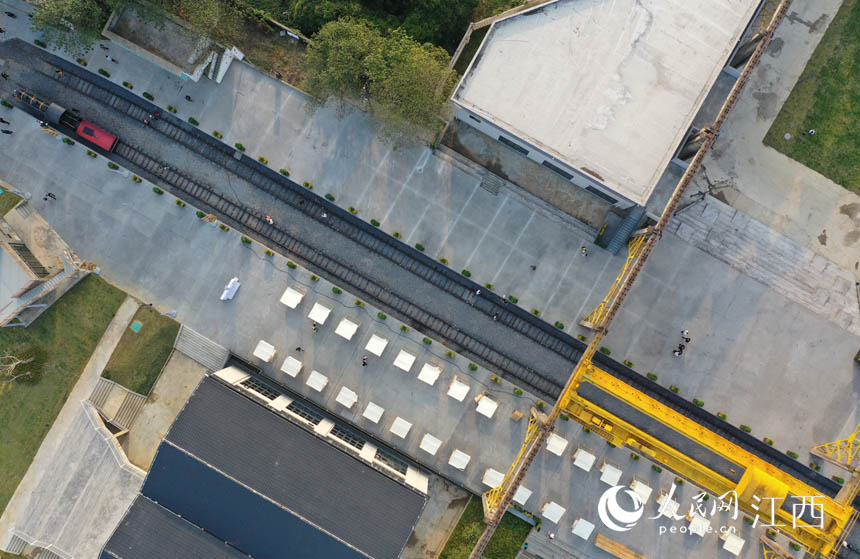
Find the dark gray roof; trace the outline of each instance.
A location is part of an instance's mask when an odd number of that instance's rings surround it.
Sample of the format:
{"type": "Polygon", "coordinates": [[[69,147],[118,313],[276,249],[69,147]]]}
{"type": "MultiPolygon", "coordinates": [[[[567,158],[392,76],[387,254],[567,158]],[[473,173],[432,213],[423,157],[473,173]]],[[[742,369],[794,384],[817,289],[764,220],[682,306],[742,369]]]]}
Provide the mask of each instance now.
{"type": "MultiPolygon", "coordinates": [[[[257,559],[289,557],[293,559],[394,559],[400,555],[424,506],[425,497],[228,386],[211,376],[203,379],[163,440],[140,493],[176,516],[179,521],[196,525],[231,547],[257,559]]],[[[157,546],[159,537],[156,531],[130,531],[125,519],[104,550],[112,549],[125,538],[149,538],[156,541],[140,546],[157,546]]],[[[174,557],[183,555],[155,554],[148,557],[174,557]]],[[[193,553],[187,556],[207,556],[193,553]]]]}
{"type": "Polygon", "coordinates": [[[209,559],[247,559],[247,555],[243,554],[196,526],[184,520],[166,509],[139,495],[135,500],[101,553],[100,559],[150,559],[160,557],[190,558],[195,557],[205,557],[209,559]]]}

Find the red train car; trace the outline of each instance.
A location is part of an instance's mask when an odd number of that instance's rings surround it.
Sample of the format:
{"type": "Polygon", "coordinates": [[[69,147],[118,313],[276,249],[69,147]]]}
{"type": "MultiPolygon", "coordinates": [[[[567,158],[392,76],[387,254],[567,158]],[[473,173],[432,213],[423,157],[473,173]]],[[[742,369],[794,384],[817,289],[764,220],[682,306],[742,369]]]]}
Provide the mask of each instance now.
{"type": "Polygon", "coordinates": [[[108,152],[113,152],[118,141],[115,136],[101,129],[92,123],[87,121],[81,121],[76,130],[76,133],[83,138],[87,139],[108,152]]]}

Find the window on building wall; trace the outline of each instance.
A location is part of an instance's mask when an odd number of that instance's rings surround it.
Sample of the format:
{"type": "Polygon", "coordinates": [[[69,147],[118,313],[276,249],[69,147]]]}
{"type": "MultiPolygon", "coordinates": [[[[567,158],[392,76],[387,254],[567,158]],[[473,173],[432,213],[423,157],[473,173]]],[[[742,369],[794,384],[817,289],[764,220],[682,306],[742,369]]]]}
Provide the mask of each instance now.
{"type": "Polygon", "coordinates": [[[530,151],[523,147],[503,136],[499,136],[499,141],[504,144],[521,153],[526,156],[530,151]]]}
{"type": "Polygon", "coordinates": [[[584,188],[590,192],[607,201],[612,204],[616,204],[618,200],[612,197],[600,190],[591,186],[588,186],[584,188]]]}
{"type": "Polygon", "coordinates": [[[569,180],[573,178],[573,175],[546,160],[544,160],[541,164],[548,168],[560,175],[564,177],[565,179],[569,180]]]}
{"type": "Polygon", "coordinates": [[[481,123],[482,121],[476,117],[472,115],[468,115],[471,120],[473,120],[478,123],[481,123]]]}

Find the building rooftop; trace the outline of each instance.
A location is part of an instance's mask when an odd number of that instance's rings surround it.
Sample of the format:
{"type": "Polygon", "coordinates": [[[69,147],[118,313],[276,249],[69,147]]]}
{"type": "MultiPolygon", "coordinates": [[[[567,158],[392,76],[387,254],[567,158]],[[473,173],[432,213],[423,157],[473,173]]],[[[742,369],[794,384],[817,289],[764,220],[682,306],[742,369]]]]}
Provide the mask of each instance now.
{"type": "Polygon", "coordinates": [[[758,0],[712,0],[708,2],[667,2],[660,0],[559,0],[495,22],[453,95],[452,100],[516,136],[525,139],[570,166],[583,171],[625,197],[643,206],[759,5],[758,0]]]}
{"type": "Polygon", "coordinates": [[[170,533],[177,537],[184,556],[204,557],[213,537],[245,555],[259,559],[280,558],[287,549],[292,559],[339,559],[394,558],[400,555],[424,506],[425,497],[232,388],[211,377],[203,378],[161,445],[140,493],[167,512],[140,511],[151,507],[139,498],[105,546],[105,552],[124,559],[178,556],[166,551],[153,556],[150,551],[161,542],[163,531],[144,530],[132,520],[139,514],[148,521],[175,524],[170,533]],[[194,525],[197,531],[189,530],[185,523],[194,525]]]}

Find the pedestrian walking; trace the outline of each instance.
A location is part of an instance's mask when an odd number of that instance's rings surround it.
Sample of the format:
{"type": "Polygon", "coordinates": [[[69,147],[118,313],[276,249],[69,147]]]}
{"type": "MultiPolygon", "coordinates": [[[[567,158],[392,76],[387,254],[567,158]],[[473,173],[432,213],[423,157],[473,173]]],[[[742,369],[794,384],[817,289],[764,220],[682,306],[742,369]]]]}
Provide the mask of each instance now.
{"type": "Polygon", "coordinates": [[[53,193],[49,192],[46,195],[47,197],[52,199],[55,200],[57,199],[55,195],[53,193]]]}
{"type": "Polygon", "coordinates": [[[63,71],[59,69],[55,69],[55,73],[56,73],[58,77],[62,77],[64,74],[64,72],[63,71]]]}
{"type": "Polygon", "coordinates": [[[143,122],[146,126],[150,126],[151,123],[150,122],[148,119],[144,119],[143,122]]]}
{"type": "Polygon", "coordinates": [[[3,72],[1,73],[0,74],[0,78],[1,76],[4,80],[8,80],[9,79],[9,75],[7,73],[3,72]]]}
{"type": "Polygon", "coordinates": [[[589,256],[588,255],[587,247],[586,246],[582,246],[581,249],[581,254],[585,257],[589,256]]]}
{"type": "Polygon", "coordinates": [[[106,55],[106,60],[110,62],[118,64],[117,60],[113,58],[109,55],[106,55]]]}
{"type": "Polygon", "coordinates": [[[276,71],[274,73],[275,77],[279,80],[282,80],[283,78],[282,74],[280,72],[276,71]]]}
{"type": "Polygon", "coordinates": [[[43,199],[43,201],[47,201],[50,199],[46,196],[44,196],[43,199]]]}
{"type": "Polygon", "coordinates": [[[363,355],[365,356],[362,356],[362,366],[365,367],[367,366],[367,359],[368,359],[367,355],[363,355]]]}
{"type": "Polygon", "coordinates": [[[0,123],[8,125],[10,124],[10,122],[5,120],[6,119],[0,118],[0,123]]]}
{"type": "Polygon", "coordinates": [[[299,346],[295,348],[295,351],[300,353],[300,352],[304,351],[302,347],[300,346],[299,346]]]}
{"type": "Polygon", "coordinates": [[[323,218],[327,218],[327,213],[325,212],[323,212],[321,216],[323,218]]]}
{"type": "Polygon", "coordinates": [[[13,134],[13,131],[8,129],[3,129],[1,132],[4,134],[10,135],[13,134]]]}
{"type": "Polygon", "coordinates": [[[530,268],[532,271],[536,271],[536,265],[531,265],[530,268]]]}
{"type": "Polygon", "coordinates": [[[317,333],[318,330],[317,325],[314,321],[312,324],[312,331],[313,333],[317,333]]]}
{"type": "Polygon", "coordinates": [[[475,293],[476,296],[480,296],[481,293],[481,289],[477,289],[475,293]]]}
{"type": "Polygon", "coordinates": [[[103,50],[108,51],[109,49],[110,48],[102,44],[99,44],[99,47],[103,50]]]}
{"type": "Polygon", "coordinates": [[[550,533],[549,535],[549,539],[552,540],[556,539],[555,538],[555,533],[550,533]]]}
{"type": "Polygon", "coordinates": [[[689,335],[689,330],[685,329],[686,330],[682,330],[681,334],[682,338],[685,343],[690,343],[691,339],[689,335]]]}
{"type": "Polygon", "coordinates": [[[272,218],[268,215],[266,215],[265,218],[266,222],[271,225],[274,223],[272,218]]]}
{"type": "Polygon", "coordinates": [[[673,351],[673,355],[677,356],[681,356],[683,353],[686,347],[684,344],[679,344],[677,348],[673,351]]]}
{"type": "Polygon", "coordinates": [[[4,11],[5,15],[13,19],[16,19],[17,17],[18,16],[14,13],[9,11],[4,11]]]}
{"type": "Polygon", "coordinates": [[[193,102],[193,99],[189,96],[191,95],[185,95],[185,100],[189,102],[193,102]]]}
{"type": "Polygon", "coordinates": [[[496,321],[499,319],[499,313],[495,313],[493,316],[493,320],[496,321]]]}

